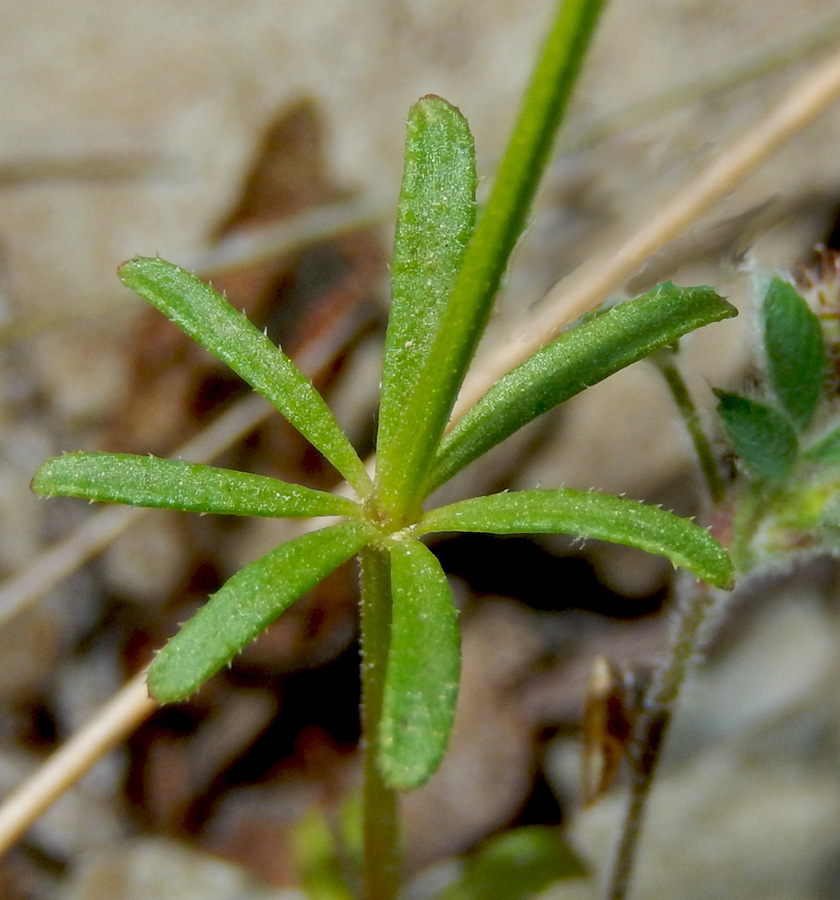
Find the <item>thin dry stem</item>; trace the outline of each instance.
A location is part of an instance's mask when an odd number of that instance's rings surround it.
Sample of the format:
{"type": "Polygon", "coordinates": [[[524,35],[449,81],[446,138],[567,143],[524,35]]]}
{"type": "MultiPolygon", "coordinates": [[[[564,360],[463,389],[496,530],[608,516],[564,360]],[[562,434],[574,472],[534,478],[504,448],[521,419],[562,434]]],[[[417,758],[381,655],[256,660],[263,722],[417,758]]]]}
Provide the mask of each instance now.
{"type": "MultiPolygon", "coordinates": [[[[353,231],[377,225],[387,220],[393,204],[377,195],[344,200],[310,209],[277,223],[266,225],[254,225],[235,231],[221,240],[198,260],[185,265],[206,280],[291,254],[317,242],[331,240],[353,231]]],[[[72,326],[124,307],[126,296],[115,293],[92,300],[88,299],[81,310],[74,304],[66,304],[46,314],[28,313],[0,325],[0,347],[72,326]]]]}
{"type": "Polygon", "coordinates": [[[631,129],[647,122],[654,121],[702,100],[706,100],[768,75],[777,75],[787,68],[811,60],[825,52],[830,52],[840,38],[840,17],[834,12],[821,21],[809,21],[805,30],[796,36],[785,34],[771,47],[764,47],[754,56],[746,45],[741,55],[697,79],[665,87],[660,91],[603,112],[581,131],[563,137],[563,150],[577,151],[592,147],[621,130],[631,129]]]}
{"type": "Polygon", "coordinates": [[[393,204],[392,198],[366,196],[315,207],[299,214],[291,219],[264,226],[241,229],[222,239],[194,267],[204,277],[222,274],[276,259],[295,250],[317,242],[332,240],[352,230],[357,230],[385,222],[393,204]]]}
{"type": "Polygon", "coordinates": [[[643,828],[646,809],[661,753],[679,694],[691,663],[696,657],[708,611],[714,600],[714,595],[708,585],[698,583],[689,589],[681,609],[678,629],[666,664],[659,672],[648,693],[645,714],[641,717],[635,736],[637,755],[634,761],[634,772],[628,803],[608,889],[606,894],[607,900],[626,900],[629,890],[643,828]]]}
{"type": "MultiPolygon", "coordinates": [[[[639,270],[646,258],[693,225],[713,204],[727,195],[735,186],[840,96],[840,51],[795,87],[770,114],[720,155],[643,228],[618,249],[585,265],[558,286],[556,301],[548,297],[537,315],[524,324],[521,336],[494,353],[494,359],[480,359],[474,374],[464,385],[452,422],[476,402],[501,375],[513,368],[550,339],[559,328],[593,308],[639,270]]],[[[19,834],[55,799],[131,729],[132,724],[115,724],[111,709],[131,689],[132,681],[63,749],[57,752],[44,767],[52,771],[68,765],[64,750],[88,747],[85,753],[78,752],[73,769],[64,777],[49,776],[57,787],[46,801],[33,802],[21,788],[0,810],[0,823],[10,820],[9,803],[14,800],[17,820],[27,824],[14,833],[19,834]],[[95,744],[89,735],[96,734],[95,744]]],[[[5,607],[19,608],[35,599],[37,576],[24,574],[0,591],[0,619],[5,607]],[[9,591],[17,583],[16,593],[9,591]]],[[[61,573],[68,574],[108,543],[104,542],[84,554],[76,553],[74,566],[66,562],[61,573]]],[[[134,696],[134,724],[149,713],[134,696]]],[[[56,579],[36,589],[43,591],[56,584],[56,579]]]]}
{"type": "Polygon", "coordinates": [[[131,679],[90,721],[47,760],[35,773],[7,798],[0,811],[0,854],[5,853],[45,810],[78,780],[100,759],[126,737],[158,707],[149,697],[145,682],[145,669],[131,679]]]}

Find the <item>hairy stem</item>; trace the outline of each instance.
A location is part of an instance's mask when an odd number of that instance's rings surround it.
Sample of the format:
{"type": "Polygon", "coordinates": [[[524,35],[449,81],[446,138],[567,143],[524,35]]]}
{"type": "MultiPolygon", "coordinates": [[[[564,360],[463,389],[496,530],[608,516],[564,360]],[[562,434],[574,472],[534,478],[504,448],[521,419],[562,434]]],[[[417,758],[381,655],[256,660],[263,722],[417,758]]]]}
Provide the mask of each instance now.
{"type": "Polygon", "coordinates": [[[704,583],[697,582],[687,597],[668,663],[658,673],[647,694],[644,713],[640,717],[634,737],[635,755],[633,759],[633,779],[619,843],[606,896],[610,900],[626,900],[635,862],[647,804],[657,766],[675,705],[689,665],[696,654],[707,612],[713,600],[712,589],[704,583]]]}
{"type": "MultiPolygon", "coordinates": [[[[645,813],[662,748],[672,718],[673,710],[692,658],[696,655],[703,625],[713,598],[710,587],[698,581],[688,592],[680,609],[680,621],[668,661],[660,670],[646,693],[644,709],[635,729],[634,740],[633,776],[625,816],[607,895],[610,900],[626,900],[643,826],[645,813]]],[[[725,489],[712,449],[684,380],[676,365],[673,352],[665,350],[650,357],[664,376],[693,444],[712,502],[718,504],[723,499],[725,489]]]]}
{"type": "Polygon", "coordinates": [[[725,488],[707,436],[702,426],[701,420],[684,380],[675,362],[673,351],[666,350],[650,357],[662,373],[669,388],[688,432],[697,455],[706,484],[713,503],[718,504],[723,500],[725,488]]]}
{"type": "Polygon", "coordinates": [[[377,763],[379,736],[390,637],[391,607],[390,564],[386,553],[369,546],[361,554],[362,716],[363,723],[364,779],[363,819],[365,900],[394,900],[398,892],[400,871],[397,793],[385,783],[377,763]]]}

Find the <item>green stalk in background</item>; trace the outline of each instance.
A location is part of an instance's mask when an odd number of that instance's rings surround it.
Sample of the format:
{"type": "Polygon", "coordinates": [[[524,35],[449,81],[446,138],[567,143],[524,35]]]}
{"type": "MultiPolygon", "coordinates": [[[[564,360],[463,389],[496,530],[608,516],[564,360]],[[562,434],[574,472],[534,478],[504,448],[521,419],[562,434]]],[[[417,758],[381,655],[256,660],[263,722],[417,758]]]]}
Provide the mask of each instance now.
{"type": "Polygon", "coordinates": [[[410,394],[402,425],[389,447],[378,446],[379,474],[378,496],[380,504],[398,516],[417,512],[422,500],[422,486],[464,377],[485,326],[511,254],[523,228],[550,155],[551,149],[605,0],[567,0],[561,4],[534,71],[489,199],[464,256],[453,290],[435,327],[434,340],[420,376],[424,389],[410,394]]]}

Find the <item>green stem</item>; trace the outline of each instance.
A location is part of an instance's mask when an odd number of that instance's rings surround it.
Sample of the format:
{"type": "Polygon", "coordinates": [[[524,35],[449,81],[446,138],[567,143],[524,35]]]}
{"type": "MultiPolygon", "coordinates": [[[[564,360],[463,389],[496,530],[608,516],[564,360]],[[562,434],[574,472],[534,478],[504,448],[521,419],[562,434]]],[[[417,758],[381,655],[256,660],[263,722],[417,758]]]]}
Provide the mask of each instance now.
{"type": "Polygon", "coordinates": [[[737,497],[733,523],[733,537],[728,550],[738,572],[742,575],[750,571],[755,565],[753,545],[758,530],[766,518],[768,509],[772,507],[774,496],[781,490],[766,479],[746,483],[742,488],[742,493],[737,497]]]}
{"type": "Polygon", "coordinates": [[[385,552],[370,546],[361,552],[361,635],[362,657],[362,731],[364,754],[364,787],[363,816],[365,900],[394,900],[399,890],[400,865],[397,793],[385,783],[378,766],[379,734],[390,640],[391,606],[390,563],[385,552]]]}
{"type": "Polygon", "coordinates": [[[694,446],[709,493],[714,504],[718,504],[724,499],[725,489],[710,443],[701,423],[699,415],[682,376],[674,361],[674,352],[666,350],[650,357],[662,373],[671,392],[694,446]]]}
{"type": "Polygon", "coordinates": [[[425,422],[409,447],[390,491],[394,499],[391,511],[402,515],[418,506],[422,485],[469,364],[491,313],[492,303],[508,265],[511,254],[527,222],[528,214],[551,153],[553,143],[605,0],[562,0],[534,71],[488,201],[464,255],[461,268],[418,383],[424,386],[410,401],[405,414],[406,421],[425,422]]]}
{"type": "Polygon", "coordinates": [[[646,808],[665,737],[672,718],[673,710],[692,659],[696,656],[702,628],[709,608],[713,601],[713,595],[708,584],[698,582],[687,599],[668,664],[659,673],[647,694],[644,713],[640,717],[634,736],[635,756],[630,794],[606,897],[610,900],[625,900],[636,859],[646,808]]]}

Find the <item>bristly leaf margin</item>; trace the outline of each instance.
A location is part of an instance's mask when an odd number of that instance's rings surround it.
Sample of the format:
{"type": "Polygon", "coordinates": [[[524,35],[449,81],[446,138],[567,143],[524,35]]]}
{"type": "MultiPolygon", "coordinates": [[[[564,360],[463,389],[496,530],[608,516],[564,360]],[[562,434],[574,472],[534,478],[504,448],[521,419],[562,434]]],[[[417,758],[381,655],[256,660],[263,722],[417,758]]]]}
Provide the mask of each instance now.
{"type": "Polygon", "coordinates": [[[242,313],[234,309],[227,300],[210,286],[186,271],[161,259],[138,257],[123,264],[118,271],[123,283],[149,302],[198,343],[228,366],[276,408],[342,475],[361,497],[369,495],[373,486],[363,464],[325,402],[312,383],[282,351],[242,313]]]}
{"type": "Polygon", "coordinates": [[[286,542],[234,574],[157,654],[149,669],[148,682],[150,693],[160,704],[184,700],[227,663],[295,601],[343,563],[350,559],[375,537],[376,531],[364,522],[350,522],[326,527],[286,542]]]}
{"type": "Polygon", "coordinates": [[[677,288],[670,282],[659,286],[646,294],[595,315],[555,339],[497,381],[484,397],[468,411],[441,443],[425,486],[425,492],[430,493],[442,485],[464,467],[540,415],[627,366],[674,342],[694,329],[737,315],[737,310],[709,287],[677,288]]]}
{"type": "Polygon", "coordinates": [[[424,390],[420,376],[458,274],[475,221],[476,172],[473,139],[466,121],[458,110],[437,96],[423,97],[410,111],[407,127],[405,163],[399,203],[391,269],[392,298],[385,343],[377,441],[377,489],[380,502],[390,508],[407,488],[402,482],[403,462],[424,422],[425,410],[412,407],[409,401],[424,390]],[[406,415],[411,406],[414,416],[406,415]]]}
{"type": "Polygon", "coordinates": [[[593,538],[642,549],[668,558],[676,566],[686,568],[699,578],[721,588],[732,587],[733,566],[725,550],[707,530],[675,514],[635,500],[607,494],[569,489],[541,489],[506,492],[465,500],[435,509],[426,514],[417,526],[417,533],[461,531],[500,534],[531,533],[565,533],[574,537],[593,538]]]}
{"type": "Polygon", "coordinates": [[[137,506],[194,512],[244,516],[283,517],[359,516],[359,505],[349,499],[269,477],[178,460],[128,454],[72,452],[46,461],[37,471],[32,482],[33,491],[42,496],[68,496],[100,502],[122,503],[137,506]]]}
{"type": "Polygon", "coordinates": [[[391,635],[380,732],[378,764],[388,784],[401,789],[413,789],[424,783],[437,768],[445,752],[454,719],[460,672],[460,641],[456,609],[446,576],[432,552],[418,540],[408,538],[389,541],[391,573],[392,611],[391,635]]]}

